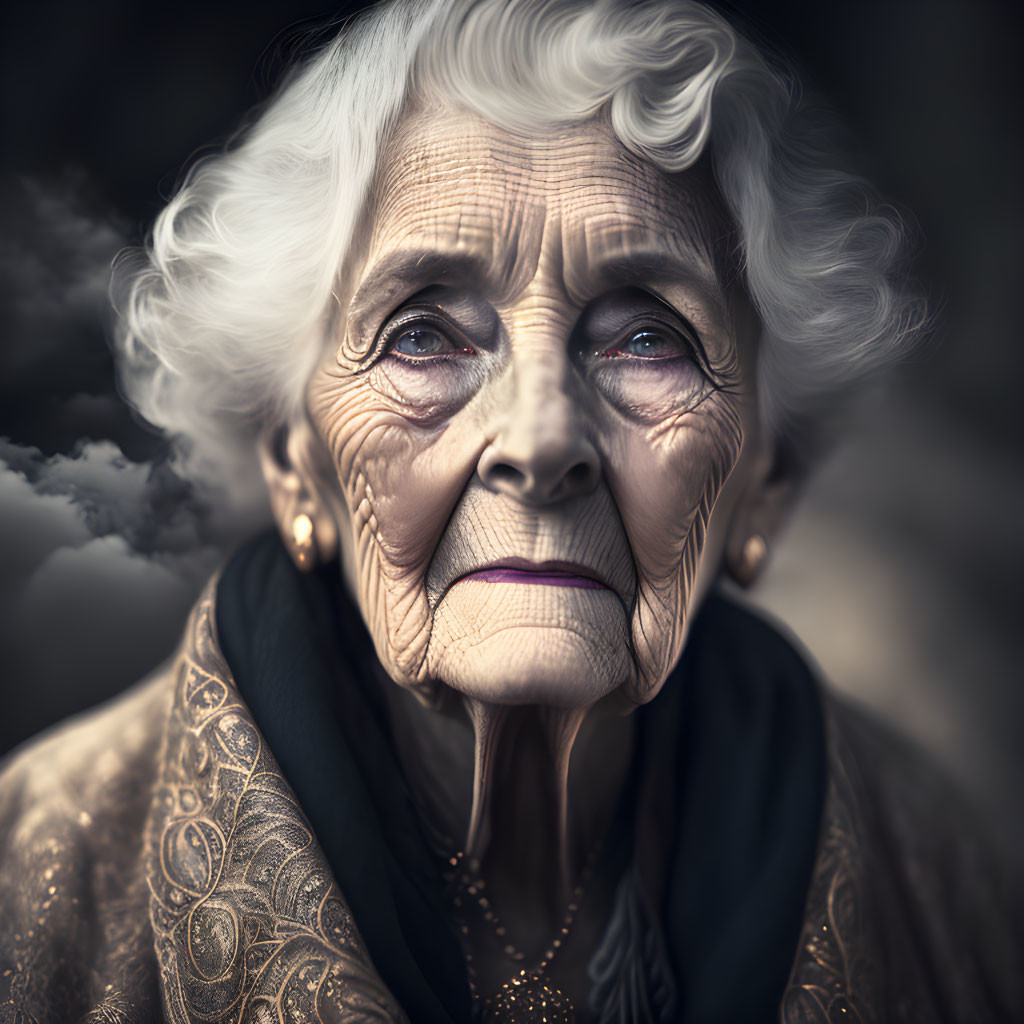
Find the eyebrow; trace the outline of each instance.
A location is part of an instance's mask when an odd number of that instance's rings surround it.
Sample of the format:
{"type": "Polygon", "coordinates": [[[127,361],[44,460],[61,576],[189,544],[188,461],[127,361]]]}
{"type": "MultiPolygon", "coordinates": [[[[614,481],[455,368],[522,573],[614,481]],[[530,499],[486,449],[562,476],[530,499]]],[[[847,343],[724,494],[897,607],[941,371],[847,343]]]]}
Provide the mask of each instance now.
{"type": "MultiPolygon", "coordinates": [[[[604,291],[617,287],[674,287],[683,286],[697,294],[712,316],[724,325],[728,323],[724,286],[715,273],[702,273],[689,262],[670,252],[659,250],[618,255],[597,261],[582,274],[573,274],[565,283],[570,295],[581,307],[604,291]]],[[[563,277],[568,276],[563,269],[563,277]]],[[[668,296],[662,301],[669,301],[668,296]]]]}
{"type": "Polygon", "coordinates": [[[581,305],[595,297],[595,293],[611,286],[683,286],[696,293],[712,314],[724,325],[728,323],[727,302],[728,289],[720,245],[729,244],[726,237],[719,238],[714,216],[706,217],[702,211],[690,207],[676,211],[680,231],[667,231],[663,223],[641,215],[621,218],[613,214],[585,220],[572,231],[564,232],[562,275],[568,295],[581,305]]]}
{"type": "MultiPolygon", "coordinates": [[[[585,230],[570,241],[563,233],[561,280],[570,299],[582,307],[608,289],[623,286],[683,286],[697,293],[709,312],[723,325],[728,323],[724,287],[711,256],[686,259],[659,227],[632,225],[623,227],[620,240],[594,259],[588,248],[585,230]]],[[[495,259],[495,253],[469,247],[457,248],[413,245],[390,252],[376,261],[356,291],[350,304],[350,316],[359,320],[373,312],[377,317],[398,307],[405,299],[431,285],[480,287],[503,298],[512,298],[528,284],[536,272],[537,254],[513,244],[494,246],[503,258],[495,259]]]]}
{"type": "Polygon", "coordinates": [[[431,285],[457,285],[483,288],[491,293],[511,297],[524,287],[535,271],[536,259],[529,268],[516,258],[519,254],[514,247],[506,259],[496,261],[488,254],[470,249],[443,249],[424,246],[415,246],[391,252],[376,262],[358,287],[350,303],[350,315],[359,318],[371,310],[379,311],[383,305],[392,310],[408,297],[431,285]]]}

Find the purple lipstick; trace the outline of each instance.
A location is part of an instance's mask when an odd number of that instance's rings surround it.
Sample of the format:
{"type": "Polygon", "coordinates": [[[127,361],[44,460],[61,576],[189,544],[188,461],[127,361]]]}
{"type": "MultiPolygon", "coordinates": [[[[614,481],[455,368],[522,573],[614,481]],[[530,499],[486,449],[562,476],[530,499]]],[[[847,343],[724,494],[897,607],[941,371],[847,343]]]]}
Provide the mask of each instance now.
{"type": "Polygon", "coordinates": [[[507,566],[490,566],[468,574],[462,579],[486,582],[515,583],[567,587],[582,589],[607,589],[605,585],[592,577],[570,569],[542,567],[530,568],[507,566]]]}

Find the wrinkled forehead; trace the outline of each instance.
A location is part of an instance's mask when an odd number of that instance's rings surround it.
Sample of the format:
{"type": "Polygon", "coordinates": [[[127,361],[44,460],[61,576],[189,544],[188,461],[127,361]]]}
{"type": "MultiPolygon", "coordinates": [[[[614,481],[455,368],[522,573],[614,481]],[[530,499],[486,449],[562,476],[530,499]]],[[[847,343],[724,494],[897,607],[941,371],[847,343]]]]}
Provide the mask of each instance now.
{"type": "Polygon", "coordinates": [[[435,280],[446,274],[478,278],[501,296],[511,298],[533,280],[542,257],[553,257],[568,297],[583,304],[613,283],[668,276],[682,277],[724,307],[734,245],[729,223],[708,173],[696,169],[670,176],[624,148],[601,118],[570,129],[518,134],[451,107],[407,116],[382,157],[370,205],[367,272],[435,280]]]}

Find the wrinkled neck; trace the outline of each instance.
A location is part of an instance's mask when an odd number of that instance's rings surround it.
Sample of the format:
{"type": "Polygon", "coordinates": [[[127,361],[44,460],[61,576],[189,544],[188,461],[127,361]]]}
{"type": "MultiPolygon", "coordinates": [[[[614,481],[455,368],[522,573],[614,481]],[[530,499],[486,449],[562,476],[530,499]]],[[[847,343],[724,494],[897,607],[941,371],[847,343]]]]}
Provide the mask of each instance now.
{"type": "Polygon", "coordinates": [[[633,745],[633,724],[631,716],[615,716],[595,710],[496,705],[452,696],[440,710],[426,709],[410,695],[393,685],[388,692],[398,756],[427,828],[443,843],[452,844],[478,866],[498,911],[525,944],[545,941],[561,914],[584,863],[607,831],[628,771],[633,745]]]}

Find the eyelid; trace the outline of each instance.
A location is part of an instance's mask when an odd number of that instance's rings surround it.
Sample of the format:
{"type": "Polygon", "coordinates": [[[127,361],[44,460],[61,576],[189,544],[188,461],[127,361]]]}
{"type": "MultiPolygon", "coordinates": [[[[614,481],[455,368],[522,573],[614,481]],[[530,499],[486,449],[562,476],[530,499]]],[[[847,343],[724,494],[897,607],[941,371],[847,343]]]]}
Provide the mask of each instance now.
{"type": "MultiPolygon", "coordinates": [[[[607,345],[587,346],[593,352],[604,352],[630,339],[653,325],[678,337],[700,368],[706,373],[710,375],[712,371],[698,333],[688,319],[672,309],[664,310],[647,310],[634,316],[614,334],[616,339],[607,345]]],[[[640,359],[644,357],[634,357],[640,359]]]]}
{"type": "MultiPolygon", "coordinates": [[[[379,331],[369,352],[367,361],[369,365],[375,364],[379,359],[390,353],[393,344],[401,334],[416,325],[426,325],[445,336],[456,351],[460,349],[470,349],[476,352],[477,348],[466,336],[464,332],[448,317],[435,308],[420,306],[411,306],[400,309],[387,318],[379,331]]],[[[426,361],[431,358],[441,358],[439,356],[403,357],[411,361],[415,359],[426,361]]]]}
{"type": "Polygon", "coordinates": [[[711,373],[711,362],[704,347],[703,341],[700,333],[690,319],[679,310],[677,306],[656,292],[645,289],[640,290],[656,305],[656,312],[661,314],[667,318],[679,322],[682,326],[684,335],[691,344],[697,357],[698,361],[707,372],[711,373]]]}

